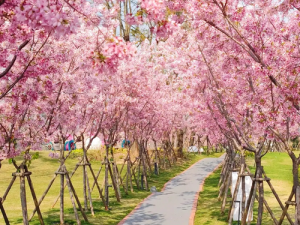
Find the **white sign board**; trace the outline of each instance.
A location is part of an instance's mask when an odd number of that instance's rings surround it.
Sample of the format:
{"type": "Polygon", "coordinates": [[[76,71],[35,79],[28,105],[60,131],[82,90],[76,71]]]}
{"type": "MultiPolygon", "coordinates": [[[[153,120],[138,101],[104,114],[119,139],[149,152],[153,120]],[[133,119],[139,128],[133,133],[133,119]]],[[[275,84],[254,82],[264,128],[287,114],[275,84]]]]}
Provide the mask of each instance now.
{"type": "MultiPolygon", "coordinates": [[[[240,183],[236,200],[234,201],[236,201],[233,206],[234,208],[233,221],[241,221],[242,219],[242,182],[240,182],[240,183]]],[[[252,180],[250,176],[245,176],[245,185],[246,201],[246,205],[248,200],[252,184],[252,180]]],[[[231,193],[233,197],[234,193],[234,192],[238,177],[238,172],[232,172],[232,176],[231,193]]],[[[249,209],[248,214],[251,214],[251,222],[253,219],[253,214],[252,209],[249,209]]],[[[247,218],[247,223],[248,221],[248,216],[247,218]]]]}

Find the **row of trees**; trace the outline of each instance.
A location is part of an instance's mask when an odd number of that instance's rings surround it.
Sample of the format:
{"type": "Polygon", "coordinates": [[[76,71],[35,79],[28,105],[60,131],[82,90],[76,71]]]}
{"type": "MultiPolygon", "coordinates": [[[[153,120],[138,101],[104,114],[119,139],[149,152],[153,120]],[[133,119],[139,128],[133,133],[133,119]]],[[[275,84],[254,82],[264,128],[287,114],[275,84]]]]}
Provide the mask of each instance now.
{"type": "MultiPolygon", "coordinates": [[[[165,19],[164,25],[159,27],[171,33],[161,46],[161,51],[168,55],[163,63],[171,68],[174,76],[181,75],[183,82],[183,91],[193,100],[187,102],[187,106],[191,111],[191,121],[195,122],[197,132],[205,132],[215,144],[223,142],[230,150],[241,154],[240,176],[245,176],[245,170],[246,166],[244,160],[245,151],[249,151],[255,154],[256,172],[253,179],[257,183],[259,206],[257,224],[262,224],[262,216],[264,204],[264,197],[263,181],[268,181],[263,169],[261,159],[271,148],[272,144],[277,142],[282,144],[291,158],[293,166],[293,187],[286,206],[281,205],[283,214],[279,221],[274,220],[274,224],[281,224],[285,216],[289,205],[299,205],[297,197],[292,201],[294,195],[298,196],[296,189],[299,185],[299,159],[293,152],[291,139],[299,136],[299,96],[299,67],[298,63],[299,55],[299,1],[251,1],[198,1],[150,1],[161,10],[155,10],[157,21],[161,21],[160,16],[172,10],[180,19],[180,28],[174,26],[174,19],[165,19]]],[[[248,212],[250,202],[242,206],[244,212],[248,212]]],[[[295,224],[299,223],[300,219],[297,207],[295,224]]],[[[153,5],[146,5],[146,10],[153,11],[153,5]]],[[[246,220],[247,213],[243,214],[243,224],[246,220]]],[[[251,191],[256,192],[255,186],[251,191]]]]}
{"type": "Polygon", "coordinates": [[[1,135],[0,141],[1,151],[1,159],[14,157],[27,148],[39,149],[41,143],[46,143],[50,140],[66,139],[68,135],[84,136],[90,136],[101,133],[106,136],[113,130],[129,132],[140,137],[154,136],[171,129],[179,116],[175,116],[175,112],[179,110],[173,106],[177,104],[172,85],[165,85],[166,79],[162,67],[157,65],[149,43],[144,43],[137,48],[133,43],[127,42],[121,37],[115,35],[118,24],[118,4],[97,2],[90,3],[85,1],[73,3],[67,2],[49,1],[17,2],[13,3],[4,1],[1,5],[1,54],[1,95],[0,99],[1,115],[0,119],[1,135]]]}
{"type": "MultiPolygon", "coordinates": [[[[121,131],[125,134],[125,139],[138,140],[141,150],[149,138],[159,141],[169,139],[170,133],[183,125],[182,118],[184,114],[179,101],[181,93],[173,87],[164,72],[165,68],[157,63],[155,48],[147,41],[130,42],[133,33],[128,30],[130,26],[125,20],[127,7],[132,7],[131,3],[120,1],[40,1],[16,1],[0,1],[1,26],[0,31],[1,44],[0,96],[0,161],[11,158],[16,170],[11,182],[0,201],[0,209],[7,225],[10,221],[6,216],[3,204],[15,180],[20,176],[20,193],[24,224],[29,224],[26,200],[25,181],[27,179],[35,205],[35,210],[31,217],[37,213],[41,224],[44,224],[39,206],[51,187],[56,177],[60,179],[60,201],[60,222],[64,225],[64,188],[68,187],[75,213],[77,224],[81,224],[76,203],[85,221],[87,219],[69,175],[64,163],[67,158],[62,148],[59,156],[60,164],[53,179],[39,200],[35,194],[27,164],[30,159],[30,150],[40,150],[42,145],[51,141],[60,142],[62,147],[70,135],[83,142],[84,156],[74,171],[81,165],[84,171],[84,209],[88,209],[88,201],[92,201],[87,172],[92,172],[94,185],[98,190],[106,209],[108,209],[108,199],[109,175],[111,178],[118,201],[120,199],[118,183],[120,179],[115,164],[111,164],[108,158],[109,150],[120,138],[121,131]],[[93,138],[102,135],[106,144],[105,175],[105,186],[103,194],[86,155],[93,138]],[[13,158],[21,154],[24,151],[24,161],[18,164],[13,158]],[[85,147],[86,138],[90,138],[90,144],[85,147]]],[[[136,163],[135,168],[146,180],[149,161],[149,154],[142,150],[140,158],[136,163]]],[[[133,172],[127,172],[127,189],[132,177],[133,172]]],[[[134,165],[134,159],[128,159],[128,168],[134,165]]],[[[137,37],[143,33],[136,30],[137,37]]],[[[92,202],[89,203],[93,214],[92,202]]],[[[137,181],[144,179],[137,176],[137,181]]],[[[162,158],[170,156],[165,154],[162,158]]]]}

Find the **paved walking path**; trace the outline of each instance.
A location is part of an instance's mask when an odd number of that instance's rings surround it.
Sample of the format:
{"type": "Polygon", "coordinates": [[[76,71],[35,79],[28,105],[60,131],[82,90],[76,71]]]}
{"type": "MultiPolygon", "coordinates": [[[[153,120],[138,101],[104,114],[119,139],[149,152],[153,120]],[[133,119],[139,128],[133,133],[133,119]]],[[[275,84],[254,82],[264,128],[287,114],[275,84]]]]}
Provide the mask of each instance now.
{"type": "Polygon", "coordinates": [[[193,208],[194,202],[197,197],[199,189],[201,184],[208,174],[209,174],[223,161],[224,155],[219,158],[206,158],[199,161],[185,171],[169,181],[162,192],[156,192],[151,195],[144,201],[130,214],[122,221],[118,225],[189,225],[191,215],[194,213],[193,208]]]}

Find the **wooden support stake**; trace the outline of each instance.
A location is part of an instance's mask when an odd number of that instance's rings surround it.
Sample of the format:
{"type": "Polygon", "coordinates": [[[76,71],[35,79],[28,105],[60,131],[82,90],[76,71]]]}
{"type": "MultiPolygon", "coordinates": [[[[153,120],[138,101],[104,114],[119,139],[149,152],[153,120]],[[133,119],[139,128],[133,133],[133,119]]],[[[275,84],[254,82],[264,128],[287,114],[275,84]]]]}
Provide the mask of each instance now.
{"type": "Polygon", "coordinates": [[[5,211],[2,203],[2,198],[0,198],[0,210],[1,212],[6,225],[10,225],[10,224],[5,211]]]}
{"type": "MultiPolygon", "coordinates": [[[[131,192],[133,192],[132,178],[131,169],[131,163],[130,158],[129,156],[129,161],[127,165],[127,172],[129,177],[129,181],[131,192]]],[[[127,187],[128,189],[128,185],[127,183],[127,187]]]]}
{"type": "Polygon", "coordinates": [[[72,191],[78,206],[84,219],[84,220],[88,222],[88,220],[84,211],[79,200],[74,188],[71,181],[69,176],[68,173],[65,174],[66,178],[67,182],[68,182],[71,189],[71,191],[72,191]]]}
{"type": "Polygon", "coordinates": [[[296,216],[295,220],[296,218],[295,222],[296,220],[295,224],[299,224],[300,222],[300,186],[297,186],[296,189],[295,202],[296,200],[296,216]]]}
{"type": "Polygon", "coordinates": [[[119,176],[117,175],[119,175],[117,170],[117,166],[115,162],[113,162],[113,173],[116,184],[118,194],[121,199],[120,185],[119,182],[119,176]]]}
{"type": "MultiPolygon", "coordinates": [[[[138,166],[137,165],[138,172],[137,170],[138,176],[137,174],[137,179],[138,187],[140,183],[141,171],[141,167],[140,169],[141,165],[141,159],[139,159],[138,166]]],[[[142,188],[141,186],[140,188],[142,188]]]]}
{"type": "MultiPolygon", "coordinates": [[[[70,176],[71,179],[72,177],[75,173],[77,169],[78,169],[80,164],[79,163],[77,164],[76,165],[70,176]]],[[[57,176],[55,176],[51,182],[50,183],[50,184],[45,192],[46,193],[48,192],[50,188],[56,177],[57,176]]],[[[52,206],[52,208],[54,208],[60,197],[60,195],[58,195],[52,206]]],[[[58,174],[59,174],[60,170],[61,169],[57,170],[56,175],[58,174]]],[[[64,187],[65,189],[67,186],[67,184],[65,184],[64,187]]]]}
{"type": "Polygon", "coordinates": [[[147,171],[145,163],[145,160],[142,154],[142,159],[143,169],[143,173],[144,177],[143,175],[144,179],[147,192],[149,189],[149,187],[147,179],[147,171]]]}
{"type": "Polygon", "coordinates": [[[245,210],[246,195],[246,191],[245,180],[245,176],[243,176],[242,179],[242,215],[245,210]]]}
{"type": "MultiPolygon", "coordinates": [[[[247,203],[245,210],[246,213],[244,213],[242,218],[241,225],[245,225],[246,223],[247,217],[248,214],[248,220],[249,220],[250,213],[249,216],[248,213],[251,206],[251,210],[252,208],[254,203],[256,191],[256,182],[253,178],[252,183],[252,185],[250,191],[247,203]]],[[[253,177],[257,177],[257,171],[256,169],[255,176],[253,177]]]]}
{"type": "MultiPolygon", "coordinates": [[[[43,200],[47,194],[55,180],[57,176],[57,174],[54,174],[54,176],[50,182],[47,188],[40,199],[39,200],[38,205],[40,206],[43,200]]],[[[37,210],[36,206],[29,220],[32,220],[33,217],[37,211],[37,210]]],[[[58,197],[59,199],[59,196],[58,197]]]]}
{"type": "Polygon", "coordinates": [[[132,174],[134,178],[134,180],[138,189],[140,189],[140,187],[138,181],[136,177],[135,171],[136,167],[132,169],[132,174]]]}
{"type": "Polygon", "coordinates": [[[86,185],[87,181],[86,176],[87,176],[86,169],[85,165],[83,165],[83,189],[84,205],[84,209],[86,213],[88,211],[87,194],[87,189],[86,191],[87,187],[86,185]]]}
{"type": "MultiPolygon", "coordinates": [[[[280,219],[278,223],[278,225],[281,225],[287,213],[288,207],[289,209],[289,204],[286,204],[284,208],[283,212],[280,219]]],[[[294,194],[294,189],[293,189],[288,199],[288,201],[291,201],[295,193],[294,194]]]]}
{"type": "Polygon", "coordinates": [[[111,178],[112,182],[116,197],[118,202],[120,202],[120,197],[119,195],[117,186],[116,181],[114,176],[109,162],[108,163],[108,168],[111,178]]]}
{"type": "MultiPolygon", "coordinates": [[[[284,206],[275,190],[273,186],[272,185],[270,180],[267,180],[267,182],[272,192],[280,206],[283,211],[284,211],[284,206]]],[[[294,225],[293,221],[291,220],[290,216],[286,211],[286,215],[288,220],[291,225],[294,225]]],[[[265,172],[263,169],[263,174],[266,178],[267,177],[265,172]]]]}
{"type": "Polygon", "coordinates": [[[94,216],[94,210],[92,202],[92,198],[91,191],[90,187],[89,180],[87,172],[87,169],[86,171],[86,175],[87,187],[88,195],[90,206],[90,208],[92,216],[94,216]]]}
{"type": "Polygon", "coordinates": [[[125,186],[123,182],[121,176],[121,172],[120,174],[117,164],[115,168],[116,168],[116,170],[118,177],[117,179],[119,180],[119,184],[122,185],[124,190],[125,190],[125,186]]]}
{"type": "Polygon", "coordinates": [[[231,163],[230,166],[228,170],[225,175],[224,180],[224,181],[220,187],[218,199],[221,200],[224,195],[226,194],[225,198],[227,199],[227,194],[229,186],[231,182],[229,180],[229,184],[227,186],[228,179],[232,180],[231,179],[231,163]]]}
{"type": "Polygon", "coordinates": [[[16,175],[15,177],[14,175],[9,185],[4,194],[2,198],[2,203],[5,201],[8,194],[16,179],[16,175]]]}
{"type": "MultiPolygon", "coordinates": [[[[263,197],[263,202],[269,213],[275,225],[278,225],[278,223],[277,219],[276,219],[274,214],[273,213],[271,209],[264,198],[263,197]]],[[[257,200],[258,202],[259,198],[257,194],[256,193],[255,197],[257,200]]]]}
{"type": "MultiPolygon", "coordinates": [[[[229,210],[229,218],[228,216],[229,223],[227,224],[231,224],[233,219],[234,207],[233,207],[235,199],[237,198],[238,191],[241,180],[241,178],[239,175],[238,177],[234,191],[233,198],[232,196],[232,200],[229,210]]],[[[243,171],[242,169],[241,171],[243,171]]]]}
{"type": "MultiPolygon", "coordinates": [[[[36,195],[34,189],[32,181],[30,176],[26,176],[28,183],[31,193],[35,206],[35,207],[37,211],[38,217],[41,225],[44,225],[44,223],[41,212],[39,206],[36,195]]],[[[28,172],[28,170],[27,166],[24,166],[25,173],[26,172],[28,172]]]]}
{"type": "Polygon", "coordinates": [[[126,195],[128,195],[128,191],[129,181],[129,172],[128,171],[129,163],[127,160],[127,167],[126,178],[126,182],[124,192],[125,190],[126,195]]]}
{"type": "Polygon", "coordinates": [[[124,158],[124,162],[121,168],[120,173],[121,174],[125,165],[128,160],[129,156],[129,153],[127,153],[127,155],[125,159],[124,158]]]}
{"type": "Polygon", "coordinates": [[[95,176],[93,185],[91,190],[93,191],[95,184],[96,186],[96,181],[95,180],[98,180],[100,174],[102,169],[102,164],[98,172],[97,171],[97,175],[95,176]]]}
{"type": "Polygon", "coordinates": [[[105,208],[108,210],[109,197],[108,192],[108,172],[109,174],[108,169],[108,159],[106,155],[105,160],[105,172],[104,183],[105,181],[104,187],[105,203],[105,208]]]}
{"type": "MultiPolygon", "coordinates": [[[[247,225],[250,225],[251,223],[251,219],[253,216],[253,210],[250,211],[250,213],[249,213],[249,209],[253,209],[255,198],[257,187],[256,181],[254,184],[254,193],[253,191],[251,198],[249,194],[249,196],[250,206],[248,210],[248,211],[246,211],[247,208],[245,210],[244,214],[246,214],[246,212],[247,212],[248,216],[246,215],[245,216],[247,217],[247,225]]],[[[243,216],[244,218],[244,215],[243,216]]]]}
{"type": "MultiPolygon", "coordinates": [[[[259,192],[258,201],[258,212],[257,221],[257,225],[261,225],[262,224],[263,208],[264,193],[263,182],[262,180],[258,180],[258,194],[259,192]]],[[[259,174],[259,178],[262,178],[262,173],[260,169],[258,176],[259,174]]],[[[262,167],[261,168],[262,170],[262,167]]]]}
{"type": "Polygon", "coordinates": [[[68,187],[69,192],[71,201],[73,208],[75,217],[77,224],[77,225],[81,225],[81,221],[80,221],[78,213],[75,202],[74,202],[72,190],[68,179],[66,179],[66,184],[68,187]]]}
{"type": "Polygon", "coordinates": [[[60,224],[63,225],[64,225],[64,174],[60,174],[60,224]]]}
{"type": "Polygon", "coordinates": [[[145,155],[146,161],[148,165],[150,173],[152,173],[151,162],[149,157],[148,150],[147,151],[145,147],[143,147],[143,151],[145,155]]]}
{"type": "MultiPolygon", "coordinates": [[[[20,177],[20,195],[22,208],[23,222],[24,225],[29,225],[28,215],[27,208],[26,195],[25,182],[25,178],[22,174],[20,177]]],[[[23,163],[20,167],[21,174],[25,172],[23,163]]]]}
{"type": "MultiPolygon", "coordinates": [[[[226,154],[225,158],[224,163],[221,170],[220,177],[218,185],[218,187],[221,187],[224,183],[224,181],[228,171],[227,172],[227,168],[229,164],[227,160],[227,156],[228,157],[226,154]]],[[[219,196],[220,198],[220,195],[219,196]]]]}
{"type": "Polygon", "coordinates": [[[166,150],[166,155],[168,160],[167,160],[170,168],[171,166],[172,168],[172,166],[169,155],[168,153],[170,152],[166,150]]]}
{"type": "Polygon", "coordinates": [[[227,179],[225,181],[224,192],[223,190],[224,195],[221,208],[221,213],[224,214],[225,212],[226,203],[228,192],[229,187],[231,182],[230,183],[231,179],[231,172],[229,172],[227,176],[227,179]]]}
{"type": "MultiPolygon", "coordinates": [[[[94,180],[94,185],[96,185],[101,199],[102,199],[103,204],[106,206],[105,201],[103,194],[103,191],[100,187],[96,177],[93,170],[92,169],[91,165],[89,165],[90,170],[94,180]]],[[[98,177],[100,173],[101,172],[99,172],[98,177]]]]}

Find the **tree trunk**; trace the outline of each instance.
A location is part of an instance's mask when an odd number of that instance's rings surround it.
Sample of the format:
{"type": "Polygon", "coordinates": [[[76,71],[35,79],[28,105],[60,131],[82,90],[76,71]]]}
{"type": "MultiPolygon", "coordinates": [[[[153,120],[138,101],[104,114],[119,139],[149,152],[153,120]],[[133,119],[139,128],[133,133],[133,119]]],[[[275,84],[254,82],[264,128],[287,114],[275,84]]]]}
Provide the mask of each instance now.
{"type": "MultiPolygon", "coordinates": [[[[84,209],[86,213],[88,210],[87,194],[86,187],[87,187],[86,183],[87,185],[86,174],[86,168],[84,164],[83,167],[83,188],[84,204],[84,209]]],[[[84,162],[82,163],[85,163],[85,159],[84,162]]]]}
{"type": "MultiPolygon", "coordinates": [[[[242,177],[242,202],[241,207],[242,205],[241,209],[242,207],[242,215],[243,217],[243,212],[245,212],[246,202],[246,191],[245,176],[242,177]]],[[[246,167],[245,158],[244,154],[245,154],[242,150],[241,154],[242,152],[241,157],[241,166],[242,164],[245,169],[246,167]]],[[[244,175],[245,171],[243,171],[243,175],[244,175]]]]}
{"type": "MultiPolygon", "coordinates": [[[[63,225],[64,223],[64,174],[60,174],[60,224],[63,225]]],[[[65,141],[62,141],[62,146],[59,147],[61,147],[60,154],[60,167],[61,165],[61,168],[64,163],[64,149],[65,141]]],[[[66,172],[63,170],[59,172],[66,172]]]]}
{"type": "Polygon", "coordinates": [[[105,161],[105,186],[104,184],[105,189],[104,187],[105,193],[104,191],[105,199],[105,209],[108,210],[109,199],[107,198],[109,198],[108,193],[108,172],[109,174],[108,169],[108,162],[109,164],[108,157],[108,146],[106,146],[106,154],[104,162],[105,161]]]}
{"type": "Polygon", "coordinates": [[[292,188],[297,188],[298,185],[299,187],[299,176],[298,178],[299,174],[299,170],[298,172],[299,165],[297,163],[296,159],[291,161],[293,162],[293,170],[293,172],[292,170],[293,174],[293,185],[294,187],[292,188]]]}
{"type": "Polygon", "coordinates": [[[295,224],[300,224],[300,206],[298,206],[298,204],[300,201],[300,196],[299,177],[299,166],[296,159],[292,159],[293,165],[293,189],[295,193],[295,200],[296,204],[295,213],[295,224]]]}
{"type": "MultiPolygon", "coordinates": [[[[25,184],[25,178],[23,174],[21,177],[20,175],[20,195],[22,208],[23,220],[23,224],[25,225],[29,225],[27,209],[26,195],[25,184]]],[[[22,173],[26,172],[24,170],[24,165],[21,165],[21,173],[22,173]]]]}
{"type": "Polygon", "coordinates": [[[296,189],[295,199],[296,203],[296,207],[295,218],[295,222],[296,220],[295,224],[299,224],[300,222],[300,186],[297,186],[296,189]]]}
{"type": "Polygon", "coordinates": [[[190,146],[194,146],[195,139],[194,135],[195,137],[195,133],[196,132],[192,131],[190,136],[189,145],[190,146]]]}
{"type": "Polygon", "coordinates": [[[183,137],[184,133],[182,129],[181,129],[177,131],[177,156],[180,158],[184,157],[183,156],[183,137]]]}
{"type": "MultiPolygon", "coordinates": [[[[258,182],[258,190],[259,194],[258,199],[258,212],[257,221],[257,225],[261,225],[262,224],[263,208],[264,193],[263,182],[264,181],[260,180],[258,182]]],[[[260,159],[256,161],[256,165],[258,172],[258,178],[261,178],[262,180],[262,172],[261,159],[259,158],[260,159]]]]}

